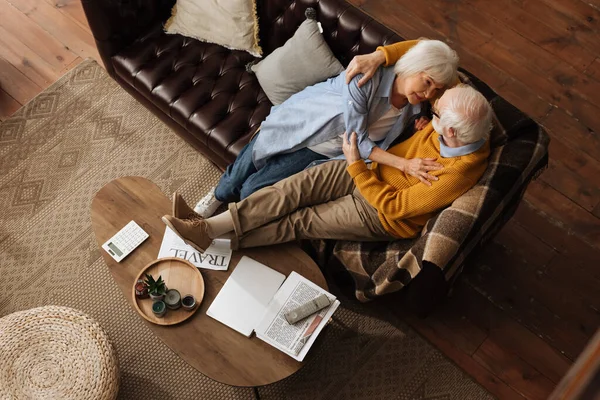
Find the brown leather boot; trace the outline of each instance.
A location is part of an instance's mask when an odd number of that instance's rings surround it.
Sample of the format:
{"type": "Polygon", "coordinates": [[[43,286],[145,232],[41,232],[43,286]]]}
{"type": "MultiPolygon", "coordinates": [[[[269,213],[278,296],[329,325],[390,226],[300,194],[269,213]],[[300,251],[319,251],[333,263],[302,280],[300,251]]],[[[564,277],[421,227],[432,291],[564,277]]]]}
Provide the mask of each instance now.
{"type": "Polygon", "coordinates": [[[209,236],[207,230],[208,226],[205,220],[200,218],[194,219],[179,219],[168,215],[162,216],[162,221],[170,228],[187,244],[191,246],[199,252],[204,253],[208,247],[212,244],[212,240],[209,236]]]}
{"type": "Polygon", "coordinates": [[[175,218],[182,219],[197,219],[202,217],[194,211],[191,207],[189,207],[183,198],[179,193],[175,192],[174,191],[172,199],[173,202],[172,207],[172,214],[175,218]]]}

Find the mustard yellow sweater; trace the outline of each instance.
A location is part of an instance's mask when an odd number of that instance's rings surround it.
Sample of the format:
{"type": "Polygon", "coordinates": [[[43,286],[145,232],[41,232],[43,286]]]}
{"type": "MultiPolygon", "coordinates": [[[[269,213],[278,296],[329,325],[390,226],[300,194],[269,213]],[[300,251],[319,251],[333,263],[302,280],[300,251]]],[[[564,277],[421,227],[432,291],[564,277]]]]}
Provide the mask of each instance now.
{"type": "Polygon", "coordinates": [[[468,155],[446,158],[440,156],[440,140],[431,123],[405,141],[394,146],[388,150],[392,154],[409,159],[433,157],[443,165],[443,169],[430,173],[438,177],[439,181],[433,181],[431,186],[427,186],[416,178],[406,174],[395,168],[374,163],[370,171],[363,160],[357,161],[348,166],[347,171],[352,177],[362,195],[378,212],[379,219],[386,230],[392,235],[401,238],[410,238],[416,236],[428,220],[438,211],[446,207],[468,190],[479,180],[487,166],[487,158],[490,152],[489,141],[478,150],[468,155]]]}
{"type": "Polygon", "coordinates": [[[380,46],[375,50],[381,50],[385,55],[386,60],[384,66],[389,66],[393,65],[411,48],[419,42],[419,40],[408,40],[406,41],[398,42],[391,45],[385,46],[380,46]]]}

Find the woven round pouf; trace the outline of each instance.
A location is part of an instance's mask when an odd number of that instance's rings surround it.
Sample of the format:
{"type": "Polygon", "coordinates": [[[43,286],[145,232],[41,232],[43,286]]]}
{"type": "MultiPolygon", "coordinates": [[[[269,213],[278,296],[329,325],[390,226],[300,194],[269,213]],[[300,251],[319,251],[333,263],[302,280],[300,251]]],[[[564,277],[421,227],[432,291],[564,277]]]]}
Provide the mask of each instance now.
{"type": "Polygon", "coordinates": [[[72,308],[55,306],[46,306],[10,314],[0,319],[0,399],[75,399],[80,400],[115,399],[118,391],[118,368],[115,353],[107,335],[98,323],[85,314],[72,308]]]}

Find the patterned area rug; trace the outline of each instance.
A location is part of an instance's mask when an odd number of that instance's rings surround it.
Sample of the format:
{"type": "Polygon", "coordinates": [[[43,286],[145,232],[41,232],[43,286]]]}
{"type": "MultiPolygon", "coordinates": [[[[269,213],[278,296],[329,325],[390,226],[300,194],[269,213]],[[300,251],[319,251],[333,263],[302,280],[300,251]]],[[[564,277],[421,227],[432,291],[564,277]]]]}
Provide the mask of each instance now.
{"type": "MultiPolygon", "coordinates": [[[[16,311],[49,304],[64,305],[82,310],[94,318],[106,329],[118,353],[121,376],[120,399],[253,399],[252,389],[230,387],[213,381],[187,365],[156,338],[127,304],[124,296],[114,283],[104,263],[92,232],[89,209],[94,194],[105,184],[118,177],[130,175],[143,176],[153,181],[168,195],[178,189],[188,200],[196,200],[218,181],[220,173],[214,166],[172,132],[121,88],[93,61],[85,61],[0,125],[0,288],[0,317],[16,311]],[[158,359],[170,367],[158,373],[154,369],[158,359]]],[[[336,319],[323,333],[324,344],[318,356],[296,374],[285,380],[258,390],[262,399],[489,399],[490,395],[404,323],[374,305],[364,305],[343,297],[336,319]]]]}

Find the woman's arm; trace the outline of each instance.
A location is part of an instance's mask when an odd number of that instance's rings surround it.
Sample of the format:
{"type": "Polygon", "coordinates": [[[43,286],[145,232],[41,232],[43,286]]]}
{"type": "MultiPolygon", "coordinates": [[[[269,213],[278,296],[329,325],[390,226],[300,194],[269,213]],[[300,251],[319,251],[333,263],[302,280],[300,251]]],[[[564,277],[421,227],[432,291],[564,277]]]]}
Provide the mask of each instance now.
{"type": "Polygon", "coordinates": [[[440,170],[444,167],[435,161],[435,158],[421,158],[407,159],[397,156],[385,151],[378,147],[374,147],[369,157],[369,159],[375,162],[398,169],[405,173],[415,177],[428,186],[432,186],[430,181],[437,181],[438,178],[428,173],[430,171],[440,170]]]}

